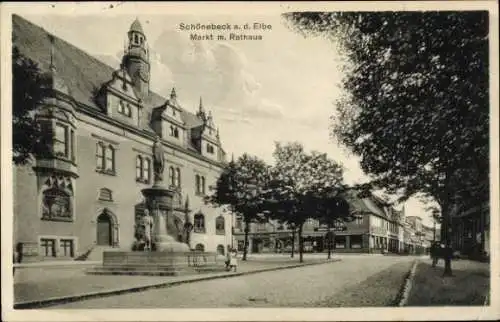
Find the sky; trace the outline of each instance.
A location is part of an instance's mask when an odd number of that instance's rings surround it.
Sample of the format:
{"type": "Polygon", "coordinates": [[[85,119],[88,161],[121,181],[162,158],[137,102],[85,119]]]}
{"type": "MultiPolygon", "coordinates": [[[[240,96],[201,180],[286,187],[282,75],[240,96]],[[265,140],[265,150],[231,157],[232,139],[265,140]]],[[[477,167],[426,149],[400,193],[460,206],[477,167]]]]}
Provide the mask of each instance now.
{"type": "MultiPolygon", "coordinates": [[[[342,78],[341,66],[343,62],[333,43],[321,37],[304,37],[289,30],[283,23],[279,15],[270,16],[176,15],[118,15],[114,16],[54,15],[23,15],[27,19],[117,69],[123,53],[127,30],[136,17],[141,21],[150,48],[151,70],[151,89],[166,98],[174,86],[180,103],[187,111],[196,112],[201,96],[204,107],[213,114],[214,120],[219,129],[223,147],[228,154],[237,157],[245,152],[255,155],[271,164],[275,141],[285,142],[300,141],[308,151],[314,150],[327,153],[330,157],[343,165],[345,182],[351,184],[368,180],[359,167],[359,159],[337,144],[330,136],[332,123],[331,117],[335,112],[334,102],[341,96],[340,82],[342,78]],[[181,30],[180,23],[246,24],[261,23],[272,27],[264,30],[250,30],[242,33],[262,36],[262,40],[213,40],[191,41],[190,33],[206,33],[181,30]]],[[[423,204],[414,197],[405,203],[406,216],[421,216],[425,225],[433,225],[423,204]]],[[[214,36],[221,35],[228,37],[230,32],[213,32],[214,36]]]]}

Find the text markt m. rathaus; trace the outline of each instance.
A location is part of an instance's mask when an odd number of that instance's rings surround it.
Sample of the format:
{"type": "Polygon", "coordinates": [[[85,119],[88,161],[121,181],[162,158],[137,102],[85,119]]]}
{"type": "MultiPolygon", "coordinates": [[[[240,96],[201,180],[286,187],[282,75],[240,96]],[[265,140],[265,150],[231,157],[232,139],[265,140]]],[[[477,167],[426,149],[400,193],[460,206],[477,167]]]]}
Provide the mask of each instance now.
{"type": "Polygon", "coordinates": [[[190,40],[194,41],[207,40],[237,40],[235,41],[244,40],[263,40],[262,35],[254,35],[240,34],[230,33],[228,37],[224,35],[219,35],[215,36],[212,34],[190,34],[190,40]]]}

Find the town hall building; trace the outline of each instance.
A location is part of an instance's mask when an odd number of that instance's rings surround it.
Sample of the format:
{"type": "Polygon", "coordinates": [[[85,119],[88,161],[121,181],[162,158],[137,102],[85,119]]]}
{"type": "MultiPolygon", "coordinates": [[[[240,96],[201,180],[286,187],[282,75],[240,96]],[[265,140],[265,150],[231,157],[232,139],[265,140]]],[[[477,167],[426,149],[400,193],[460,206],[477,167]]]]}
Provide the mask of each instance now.
{"type": "Polygon", "coordinates": [[[42,127],[53,134],[52,155],[41,156],[24,166],[15,166],[13,179],[14,205],[14,246],[22,253],[23,261],[33,261],[77,258],[83,255],[97,260],[104,250],[121,249],[130,251],[135,239],[136,217],[142,216],[145,206],[141,190],[151,186],[153,182],[152,147],[158,136],[165,152],[165,181],[169,189],[175,191],[174,202],[179,213],[174,213],[172,225],[183,224],[182,219],[188,218],[192,225],[189,243],[190,248],[203,251],[225,253],[232,240],[230,215],[217,208],[204,204],[203,199],[214,185],[225,163],[226,155],[222,147],[215,121],[200,99],[199,106],[191,107],[196,113],[187,112],[173,88],[170,93],[156,94],[150,90],[151,71],[147,36],[138,20],[134,21],[127,32],[128,42],[119,70],[115,70],[90,55],[19,16],[13,16],[13,46],[17,47],[22,55],[37,63],[39,68],[50,80],[49,94],[45,99],[35,119],[42,127]],[[182,209],[188,209],[186,218],[182,209]]]}

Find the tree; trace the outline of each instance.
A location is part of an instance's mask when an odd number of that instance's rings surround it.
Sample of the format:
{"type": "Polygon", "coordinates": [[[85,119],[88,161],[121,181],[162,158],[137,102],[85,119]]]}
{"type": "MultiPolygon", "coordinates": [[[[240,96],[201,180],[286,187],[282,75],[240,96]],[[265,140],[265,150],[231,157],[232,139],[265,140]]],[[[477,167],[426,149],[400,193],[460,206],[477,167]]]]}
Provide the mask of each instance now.
{"type": "Polygon", "coordinates": [[[231,160],[221,174],[217,181],[215,190],[213,194],[205,199],[206,203],[216,206],[229,206],[233,213],[237,213],[242,215],[245,224],[244,233],[245,244],[242,261],[247,259],[248,243],[248,235],[251,223],[262,220],[262,188],[267,177],[268,167],[265,162],[254,156],[244,154],[235,161],[231,160]]]}
{"type": "Polygon", "coordinates": [[[316,196],[317,213],[316,216],[322,223],[326,223],[328,230],[328,259],[331,259],[331,247],[335,240],[335,233],[331,230],[339,224],[352,221],[355,217],[351,212],[349,204],[343,195],[348,187],[332,187],[329,189],[325,190],[324,194],[316,196]]]}
{"type": "Polygon", "coordinates": [[[13,162],[17,165],[22,165],[28,163],[32,157],[45,154],[50,153],[50,143],[52,139],[51,133],[44,131],[39,123],[35,119],[36,112],[41,103],[46,96],[45,88],[48,83],[48,81],[35,62],[21,54],[15,45],[12,52],[12,108],[13,162]]]}
{"type": "MultiPolygon", "coordinates": [[[[325,13],[291,13],[285,15],[293,28],[304,34],[323,34],[337,43],[347,62],[344,69],[345,75],[342,84],[345,95],[337,101],[337,113],[333,117],[333,136],[361,159],[362,170],[373,177],[372,186],[401,195],[400,202],[418,193],[430,196],[438,203],[443,217],[442,234],[444,243],[451,245],[449,230],[451,213],[462,195],[488,195],[487,189],[489,161],[489,72],[488,11],[438,12],[347,12],[325,13]]],[[[451,275],[451,259],[445,261],[445,275],[451,275]]]]}
{"type": "Polygon", "coordinates": [[[283,145],[279,143],[275,143],[275,150],[273,154],[275,163],[270,172],[270,179],[266,188],[265,202],[263,207],[276,219],[287,222],[296,227],[299,241],[299,260],[303,263],[303,241],[302,232],[305,221],[309,218],[316,218],[318,214],[318,200],[323,197],[328,190],[342,187],[343,171],[341,166],[327,157],[325,153],[312,152],[307,154],[299,142],[294,142],[283,145]]]}

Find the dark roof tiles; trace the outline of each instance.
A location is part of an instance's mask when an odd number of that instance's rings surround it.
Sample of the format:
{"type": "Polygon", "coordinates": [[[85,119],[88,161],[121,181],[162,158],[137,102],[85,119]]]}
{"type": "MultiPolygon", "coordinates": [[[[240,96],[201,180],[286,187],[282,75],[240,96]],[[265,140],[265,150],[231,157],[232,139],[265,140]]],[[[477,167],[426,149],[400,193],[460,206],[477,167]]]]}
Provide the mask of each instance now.
{"type": "MultiPolygon", "coordinates": [[[[75,100],[97,111],[102,111],[94,100],[94,93],[112,79],[114,69],[106,64],[71,44],[53,35],[54,53],[54,63],[57,69],[57,74],[61,81],[68,86],[70,92],[75,100]]],[[[19,16],[13,14],[13,43],[23,55],[37,63],[42,72],[49,72],[50,62],[51,42],[47,31],[19,16]]],[[[150,126],[150,117],[153,108],[164,104],[167,99],[151,91],[143,100],[144,108],[141,129],[149,132],[153,132],[150,126]]],[[[187,128],[199,126],[202,122],[197,116],[183,109],[182,116],[187,128]]],[[[134,21],[131,28],[142,29],[142,27],[134,21]]]]}

